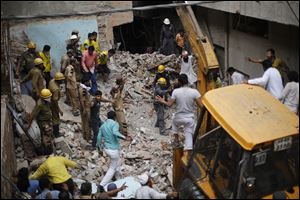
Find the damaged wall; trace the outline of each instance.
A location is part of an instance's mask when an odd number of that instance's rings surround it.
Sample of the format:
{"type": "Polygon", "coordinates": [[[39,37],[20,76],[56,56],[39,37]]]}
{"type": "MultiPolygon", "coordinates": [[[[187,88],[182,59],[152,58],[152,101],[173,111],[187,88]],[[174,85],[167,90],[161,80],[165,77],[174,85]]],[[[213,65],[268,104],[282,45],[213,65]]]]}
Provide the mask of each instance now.
{"type": "MultiPolygon", "coordinates": [[[[16,172],[16,158],[14,148],[14,134],[12,128],[12,123],[11,116],[7,108],[6,107],[7,96],[2,95],[1,98],[1,174],[11,179],[11,178],[16,172]]],[[[12,194],[13,190],[11,185],[1,176],[1,199],[8,199],[12,198],[12,194]]]]}
{"type": "Polygon", "coordinates": [[[232,66],[248,74],[252,77],[262,76],[263,70],[261,65],[252,63],[247,61],[246,57],[259,58],[263,59],[265,56],[265,51],[270,48],[274,48],[277,56],[284,60],[291,69],[299,72],[299,27],[285,25],[272,22],[267,22],[268,26],[268,36],[264,37],[240,31],[233,28],[233,21],[232,23],[233,14],[205,8],[198,7],[196,12],[197,18],[199,21],[203,19],[207,22],[209,31],[212,37],[213,43],[224,48],[225,52],[228,56],[225,60],[225,66],[229,67],[232,66]],[[228,33],[226,26],[227,22],[229,26],[228,33]],[[226,65],[226,59],[228,60],[226,65]],[[227,46],[228,52],[226,49],[227,46]]]}
{"type": "Polygon", "coordinates": [[[107,10],[115,8],[132,8],[132,1],[118,1],[112,2],[108,1],[104,2],[100,1],[80,1],[76,2],[62,1],[58,2],[50,1],[41,2],[23,1],[17,1],[13,2],[5,1],[1,1],[1,8],[2,16],[11,16],[34,17],[37,19],[11,20],[9,21],[11,26],[10,31],[12,38],[12,59],[14,64],[17,58],[26,48],[26,42],[30,40],[36,41],[38,46],[38,50],[42,50],[43,44],[50,44],[53,64],[52,74],[53,73],[60,68],[60,57],[64,54],[66,45],[65,41],[69,38],[70,34],[73,29],[77,29],[80,31],[81,41],[82,42],[86,39],[89,32],[97,31],[98,29],[101,50],[105,50],[112,47],[114,43],[113,32],[113,26],[117,26],[124,23],[128,23],[133,21],[133,16],[132,12],[116,13],[110,14],[88,15],[88,13],[95,12],[101,12],[101,10],[107,10]],[[42,15],[50,15],[54,17],[41,18],[38,17],[42,15]],[[79,13],[86,13],[88,16],[75,16],[79,13]],[[65,15],[67,14],[71,16],[65,17],[56,17],[56,15],[65,15]]]}
{"type": "Polygon", "coordinates": [[[222,1],[218,2],[203,4],[200,6],[203,7],[223,11],[231,13],[239,13],[246,16],[257,18],[269,21],[281,23],[289,25],[299,26],[299,1],[289,1],[291,9],[286,1],[222,1]],[[297,17],[297,19],[293,13],[293,10],[297,17]]]}

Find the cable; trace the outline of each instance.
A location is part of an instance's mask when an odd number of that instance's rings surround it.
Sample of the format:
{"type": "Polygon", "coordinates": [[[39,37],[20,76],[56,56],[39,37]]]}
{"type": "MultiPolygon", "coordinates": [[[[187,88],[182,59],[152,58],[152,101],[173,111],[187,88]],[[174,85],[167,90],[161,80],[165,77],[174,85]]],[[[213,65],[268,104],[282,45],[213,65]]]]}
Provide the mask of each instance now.
{"type": "Polygon", "coordinates": [[[289,2],[290,1],[286,1],[290,9],[294,15],[298,22],[299,24],[299,19],[296,14],[292,7],[291,6],[289,2]]]}

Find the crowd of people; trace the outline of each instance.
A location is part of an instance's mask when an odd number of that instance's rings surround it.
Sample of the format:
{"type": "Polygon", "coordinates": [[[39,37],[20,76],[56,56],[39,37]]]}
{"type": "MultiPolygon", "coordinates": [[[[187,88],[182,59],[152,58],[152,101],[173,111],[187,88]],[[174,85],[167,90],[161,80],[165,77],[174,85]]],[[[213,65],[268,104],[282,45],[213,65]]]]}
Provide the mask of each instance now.
{"type": "MultiPolygon", "coordinates": [[[[101,51],[96,32],[89,33],[87,39],[80,45],[79,31],[73,30],[66,44],[66,53],[62,56],[60,71],[55,73],[54,77],[51,77],[51,66],[50,45],[44,45],[43,51],[38,53],[34,41],[27,44],[28,50],[21,55],[16,71],[20,81],[21,93],[29,95],[37,102],[28,119],[28,130],[35,118],[41,132],[41,146],[43,154],[48,155],[52,154],[56,148],[52,138],[62,136],[59,130],[60,120],[63,112],[58,103],[62,95],[60,86],[64,84],[66,91],[66,99],[65,103],[70,105],[74,116],[81,116],[82,124],[81,129],[83,139],[90,143],[91,150],[98,149],[105,152],[110,159],[109,169],[98,186],[98,191],[96,195],[92,195],[91,182],[82,183],[80,190],[76,186],[67,168],[82,168],[77,163],[60,156],[51,156],[30,176],[28,169],[21,169],[17,177],[18,189],[26,195],[35,198],[52,198],[61,199],[78,198],[82,199],[97,198],[107,198],[116,197],[117,193],[125,189],[127,185],[118,188],[114,185],[109,185],[114,177],[118,179],[122,178],[120,153],[121,149],[120,139],[128,141],[132,140],[128,130],[128,125],[125,118],[122,94],[127,78],[118,75],[110,92],[111,98],[101,96],[102,92],[98,90],[97,79],[98,74],[106,83],[110,73],[108,65],[109,58],[115,54],[115,50],[101,51]],[[114,109],[107,113],[107,121],[101,122],[100,115],[101,103],[110,103],[114,109]],[[109,184],[108,191],[103,189],[109,184]]],[[[175,40],[181,63],[180,73],[174,85],[171,84],[168,71],[164,65],[157,66],[157,72],[153,84],[153,105],[157,115],[157,120],[155,126],[159,128],[159,133],[164,136],[168,135],[165,125],[164,116],[166,106],[176,105],[176,111],[172,121],[172,127],[175,143],[179,141],[179,128],[183,127],[185,137],[184,148],[185,155],[190,155],[193,148],[193,136],[195,124],[197,107],[201,108],[201,95],[196,88],[199,83],[196,74],[193,69],[193,63],[194,57],[188,53],[184,31],[179,31],[176,37],[174,27],[167,18],[163,22],[160,39],[161,45],[160,52],[166,55],[175,54],[175,40]]],[[[260,78],[247,80],[244,74],[234,68],[230,67],[227,71],[231,78],[231,84],[250,84],[261,85],[276,98],[281,101],[293,112],[298,113],[299,97],[298,72],[290,71],[281,59],[277,58],[273,49],[268,49],[267,58],[263,60],[248,59],[249,61],[262,64],[265,74],[260,78]]],[[[163,194],[153,190],[151,179],[146,173],[137,177],[142,186],[136,193],[136,198],[166,198],[177,197],[178,193],[163,194]]]]}

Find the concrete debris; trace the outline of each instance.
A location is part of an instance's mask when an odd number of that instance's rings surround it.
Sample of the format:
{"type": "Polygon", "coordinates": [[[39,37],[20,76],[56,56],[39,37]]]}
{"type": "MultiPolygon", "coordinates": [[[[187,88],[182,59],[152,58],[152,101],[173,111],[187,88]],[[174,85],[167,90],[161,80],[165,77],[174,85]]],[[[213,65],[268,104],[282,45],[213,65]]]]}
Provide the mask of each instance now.
{"type": "MultiPolygon", "coordinates": [[[[156,114],[150,115],[149,113],[153,112],[153,103],[152,84],[157,66],[163,64],[167,67],[173,70],[177,70],[176,65],[177,59],[175,55],[165,56],[157,53],[149,54],[135,54],[133,55],[128,52],[117,52],[111,60],[108,67],[113,70],[107,83],[103,83],[99,78],[98,82],[99,88],[102,92],[105,98],[110,99],[110,90],[115,84],[116,73],[122,74],[123,77],[127,77],[123,92],[125,114],[128,127],[128,133],[134,140],[130,143],[126,141],[121,141],[121,150],[122,164],[121,169],[124,177],[129,176],[137,176],[147,171],[153,178],[158,191],[164,192],[168,192],[172,190],[172,165],[172,154],[170,142],[172,136],[163,136],[159,134],[159,130],[155,126],[156,118],[156,114]]],[[[98,183],[102,180],[109,167],[110,160],[104,151],[100,151],[97,149],[91,149],[91,144],[82,138],[81,129],[81,116],[75,117],[72,115],[71,108],[64,103],[65,96],[60,99],[59,104],[64,113],[60,126],[60,131],[64,136],[55,139],[56,149],[55,154],[69,157],[80,165],[80,169],[71,169],[69,170],[73,177],[98,183]]],[[[106,113],[113,108],[109,103],[102,103],[100,111],[100,117],[102,121],[106,121],[106,113]]],[[[17,160],[22,159],[24,155],[21,152],[25,151],[20,147],[20,142],[16,142],[16,147],[17,160]]],[[[30,167],[41,162],[40,157],[30,162],[30,167]]],[[[170,116],[174,112],[173,108],[165,110],[165,116],[170,116]]],[[[171,123],[170,117],[165,120],[166,127],[170,127],[171,123]]]]}

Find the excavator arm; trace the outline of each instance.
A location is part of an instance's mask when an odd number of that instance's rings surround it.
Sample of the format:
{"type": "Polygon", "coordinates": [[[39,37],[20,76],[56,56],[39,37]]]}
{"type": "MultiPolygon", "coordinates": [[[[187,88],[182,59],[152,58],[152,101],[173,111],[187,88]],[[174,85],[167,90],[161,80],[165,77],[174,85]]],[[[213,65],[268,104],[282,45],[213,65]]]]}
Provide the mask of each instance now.
{"type": "Polygon", "coordinates": [[[192,8],[189,6],[182,6],[176,8],[177,13],[180,19],[191,47],[192,51],[195,56],[197,60],[198,68],[198,74],[197,72],[198,80],[198,84],[197,86],[200,93],[203,96],[207,91],[215,88],[215,83],[213,79],[213,73],[218,72],[219,68],[219,64],[217,58],[215,54],[213,45],[210,41],[207,36],[205,36],[201,30],[193,12],[192,8]]]}

